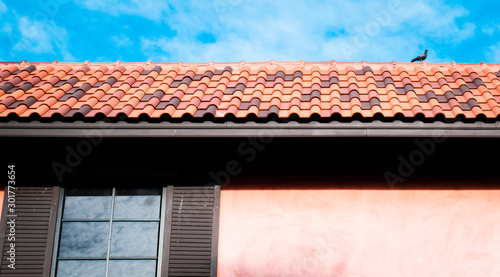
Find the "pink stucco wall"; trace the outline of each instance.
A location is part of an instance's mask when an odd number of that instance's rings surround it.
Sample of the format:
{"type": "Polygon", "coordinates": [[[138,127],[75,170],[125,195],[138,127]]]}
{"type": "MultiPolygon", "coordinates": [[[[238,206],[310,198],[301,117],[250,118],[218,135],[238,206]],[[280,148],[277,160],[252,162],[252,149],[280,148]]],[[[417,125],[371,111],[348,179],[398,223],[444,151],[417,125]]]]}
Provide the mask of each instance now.
{"type": "Polygon", "coordinates": [[[0,184],[0,214],[1,216],[2,211],[4,196],[4,186],[0,184]]]}
{"type": "Polygon", "coordinates": [[[272,189],[272,184],[263,184],[262,187],[240,188],[234,185],[222,190],[221,195],[218,276],[346,276],[353,277],[388,276],[500,276],[500,190],[490,189],[417,189],[409,190],[369,189],[306,189],[295,186],[289,189],[272,189]]]}

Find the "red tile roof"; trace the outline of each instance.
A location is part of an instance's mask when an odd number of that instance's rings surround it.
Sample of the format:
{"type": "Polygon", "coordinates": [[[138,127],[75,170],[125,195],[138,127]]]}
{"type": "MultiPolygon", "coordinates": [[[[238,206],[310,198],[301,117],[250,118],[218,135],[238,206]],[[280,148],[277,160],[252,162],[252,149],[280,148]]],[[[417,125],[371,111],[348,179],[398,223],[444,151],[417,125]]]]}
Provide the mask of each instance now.
{"type": "Polygon", "coordinates": [[[284,119],[294,114],[302,118],[309,118],[315,114],[321,118],[329,118],[336,114],[346,118],[358,114],[365,118],[371,118],[378,115],[388,118],[399,116],[413,118],[419,115],[428,118],[442,117],[447,118],[465,117],[470,118],[497,118],[500,113],[500,64],[468,64],[386,63],[298,62],[272,62],[208,64],[158,63],[28,63],[28,62],[0,64],[0,119],[14,114],[22,118],[31,116],[49,118],[55,116],[93,118],[100,114],[112,118],[123,114],[130,118],[136,118],[143,114],[151,118],[180,118],[187,115],[197,118],[209,117],[222,118],[229,115],[239,118],[246,118],[252,114],[259,118],[266,118],[274,114],[284,119]]]}

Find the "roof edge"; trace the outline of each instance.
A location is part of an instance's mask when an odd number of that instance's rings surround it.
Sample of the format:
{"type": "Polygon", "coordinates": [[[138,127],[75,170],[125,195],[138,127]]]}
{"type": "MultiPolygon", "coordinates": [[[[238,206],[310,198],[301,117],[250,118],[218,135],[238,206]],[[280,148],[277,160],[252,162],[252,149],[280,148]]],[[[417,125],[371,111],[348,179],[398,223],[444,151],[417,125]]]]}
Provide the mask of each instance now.
{"type": "Polygon", "coordinates": [[[375,66],[378,68],[385,66],[394,69],[401,65],[409,66],[413,67],[417,66],[424,67],[441,67],[445,68],[452,67],[459,69],[470,67],[475,68],[480,68],[488,66],[500,67],[500,63],[486,63],[483,61],[476,63],[459,63],[452,61],[446,63],[442,62],[438,63],[429,63],[425,61],[418,63],[392,61],[382,62],[354,61],[338,61],[334,60],[328,61],[307,61],[303,60],[297,61],[277,61],[273,60],[267,61],[252,61],[248,62],[244,61],[234,62],[216,62],[212,61],[206,62],[185,62],[181,61],[173,62],[155,62],[150,60],[143,62],[124,62],[120,61],[110,62],[92,62],[88,61],[82,62],[61,62],[57,61],[48,62],[44,61],[32,62],[24,60],[22,61],[0,62],[0,64],[7,65],[20,65],[23,67],[33,65],[37,66],[42,65],[64,66],[65,65],[85,65],[98,67],[104,65],[108,66],[112,65],[117,66],[135,66],[140,65],[148,68],[156,66],[163,66],[198,67],[205,67],[212,66],[218,68],[229,66],[236,68],[241,68],[245,66],[274,66],[293,67],[316,66],[332,66],[340,68],[346,68],[350,66],[358,68],[362,68],[366,66],[375,66]]]}
{"type": "Polygon", "coordinates": [[[221,123],[206,122],[202,123],[185,122],[181,123],[150,123],[146,122],[134,123],[120,122],[116,123],[102,122],[91,123],[79,122],[68,123],[64,122],[43,123],[39,122],[30,122],[26,123],[14,122],[0,123],[0,137],[76,137],[105,137],[128,138],[179,137],[447,137],[480,138],[500,138],[500,123],[487,123],[481,122],[467,123],[459,122],[451,123],[435,122],[431,123],[415,122],[356,122],[344,123],[340,122],[322,123],[317,122],[303,123],[294,122],[282,123],[273,122],[263,123],[248,122],[244,123],[235,123],[231,122],[221,123]]]}

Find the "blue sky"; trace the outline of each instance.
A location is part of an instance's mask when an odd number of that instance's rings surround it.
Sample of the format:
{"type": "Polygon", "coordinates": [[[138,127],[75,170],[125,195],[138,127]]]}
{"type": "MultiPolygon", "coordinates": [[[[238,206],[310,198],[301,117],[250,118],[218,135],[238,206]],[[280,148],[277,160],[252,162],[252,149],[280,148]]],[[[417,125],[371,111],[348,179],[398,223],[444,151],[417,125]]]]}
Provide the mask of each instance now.
{"type": "Polygon", "coordinates": [[[119,60],[125,62],[144,62],[150,60],[154,62],[204,62],[275,61],[329,61],[334,59],[338,61],[399,62],[409,61],[425,49],[430,49],[427,62],[500,63],[500,19],[497,1],[405,1],[401,0],[343,1],[261,1],[225,0],[217,1],[87,0],[52,0],[36,1],[0,0],[0,60],[8,61],[113,62],[119,60]]]}

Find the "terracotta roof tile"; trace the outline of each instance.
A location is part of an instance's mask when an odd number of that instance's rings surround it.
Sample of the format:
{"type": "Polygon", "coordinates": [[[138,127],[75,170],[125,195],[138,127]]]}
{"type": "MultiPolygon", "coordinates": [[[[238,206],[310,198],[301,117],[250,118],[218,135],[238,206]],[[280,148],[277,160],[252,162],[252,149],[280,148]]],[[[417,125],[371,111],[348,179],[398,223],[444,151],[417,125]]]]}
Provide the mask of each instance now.
{"type": "Polygon", "coordinates": [[[188,115],[198,118],[226,118],[230,116],[237,118],[255,117],[266,118],[273,114],[283,118],[295,114],[301,118],[319,117],[328,118],[335,114],[351,117],[357,114],[367,118],[382,115],[389,118],[397,116],[434,118],[440,116],[451,118],[462,116],[469,118],[498,118],[500,114],[500,64],[444,64],[378,63],[296,62],[272,62],[209,64],[185,64],[107,63],[103,64],[79,63],[5,63],[0,66],[0,118],[13,113],[23,118],[34,114],[43,117],[52,117],[55,113],[67,118],[76,116],[90,118],[102,115],[114,118],[121,114],[134,118],[144,115],[156,118],[179,118],[188,115]]]}

